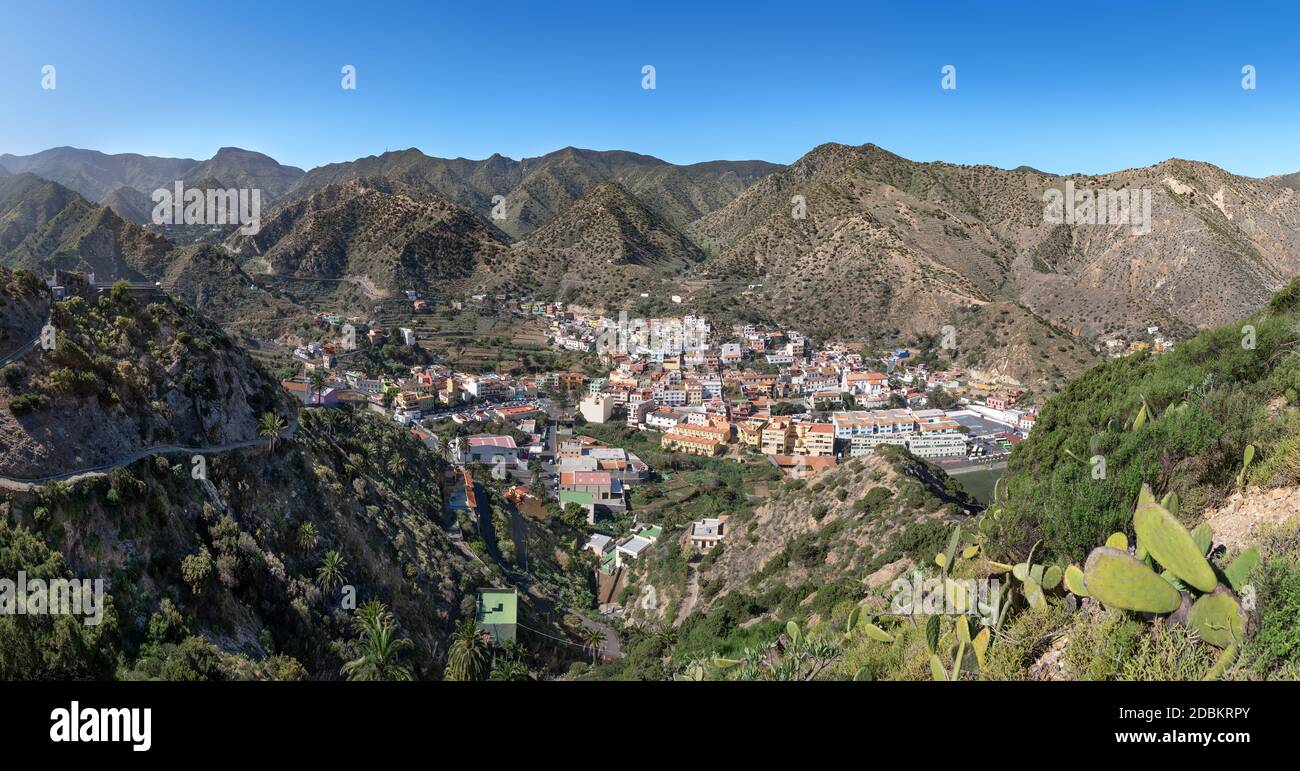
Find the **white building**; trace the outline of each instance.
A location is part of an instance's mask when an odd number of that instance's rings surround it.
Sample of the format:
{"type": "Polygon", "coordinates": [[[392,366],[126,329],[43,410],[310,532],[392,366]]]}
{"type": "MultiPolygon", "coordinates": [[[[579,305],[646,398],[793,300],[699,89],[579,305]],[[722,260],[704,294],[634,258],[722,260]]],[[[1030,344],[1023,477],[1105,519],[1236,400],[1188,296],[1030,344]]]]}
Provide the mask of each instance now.
{"type": "Polygon", "coordinates": [[[581,401],[579,405],[580,412],[585,420],[592,423],[605,423],[612,417],[615,400],[611,395],[598,394],[589,396],[581,401]]]}

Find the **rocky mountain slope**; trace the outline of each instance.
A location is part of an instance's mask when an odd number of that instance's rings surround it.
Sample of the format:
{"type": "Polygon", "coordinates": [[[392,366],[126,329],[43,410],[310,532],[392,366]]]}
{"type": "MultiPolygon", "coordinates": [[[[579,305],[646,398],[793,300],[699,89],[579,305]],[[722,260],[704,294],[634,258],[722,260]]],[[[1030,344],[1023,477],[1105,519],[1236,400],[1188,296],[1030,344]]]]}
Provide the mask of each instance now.
{"type": "Polygon", "coordinates": [[[515,160],[497,154],[483,160],[432,158],[413,148],[320,167],[309,171],[290,191],[289,198],[302,198],[332,183],[368,177],[382,177],[413,198],[441,197],[489,220],[497,196],[504,197],[504,217],[492,221],[513,239],[525,237],[546,223],[566,207],[602,182],[617,181],[659,216],[679,227],[727,203],[748,185],[781,166],[760,161],[721,161],[679,166],[648,156],[622,151],[593,151],[569,147],[540,157],[515,160]]]}
{"type": "Polygon", "coordinates": [[[1055,323],[1089,333],[1124,331],[1162,321],[1185,330],[1229,320],[1257,307],[1300,268],[1300,196],[1275,181],[1237,177],[1207,164],[1177,160],[1107,175],[1061,177],[1024,169],[1008,171],[991,167],[913,162],[869,144],[858,147],[830,144],[816,148],[794,164],[756,183],[725,207],[701,219],[691,228],[700,240],[717,244],[714,273],[749,275],[764,283],[763,299],[807,327],[826,327],[840,323],[895,326],[905,332],[931,331],[951,322],[951,308],[1006,298],[1055,323]],[[1146,190],[1151,196],[1151,232],[1137,235],[1129,225],[1054,225],[1044,217],[1044,192],[1069,184],[1078,190],[1146,190]],[[794,197],[803,196],[804,217],[796,217],[794,197]]]}
{"type": "Polygon", "coordinates": [[[240,259],[272,274],[359,281],[377,296],[387,296],[410,288],[431,295],[444,295],[456,291],[482,265],[491,266],[494,258],[506,250],[500,236],[479,218],[463,208],[443,200],[418,200],[398,191],[394,185],[382,179],[367,179],[331,185],[281,208],[251,237],[233,233],[226,245],[240,259]]]}
{"type": "Polygon", "coordinates": [[[439,489],[421,476],[391,472],[391,457],[436,476],[442,462],[408,432],[374,415],[309,411],[291,442],[210,457],[206,480],[191,478],[188,456],[152,457],[110,473],[36,491],[0,495],[0,565],[11,570],[49,571],[54,564],[73,576],[104,576],[109,604],[103,623],[93,628],[50,618],[1,618],[0,677],[18,679],[44,677],[189,680],[274,679],[339,679],[343,665],[363,653],[356,608],[375,600],[388,607],[394,636],[411,642],[390,652],[390,661],[421,680],[439,677],[456,622],[472,615],[474,588],[492,583],[479,564],[454,547],[438,525],[439,489]],[[319,572],[332,554],[337,570],[327,582],[319,572]]]}
{"type": "MultiPolygon", "coordinates": [[[[37,479],[74,470],[116,463],[143,449],[162,445],[217,446],[257,439],[261,418],[269,412],[290,420],[296,403],[217,327],[188,308],[164,298],[137,297],[121,288],[99,296],[83,285],[71,285],[75,296],[51,304],[50,322],[58,334],[52,351],[39,346],[3,369],[0,392],[0,476],[22,479],[37,479]]],[[[5,306],[31,302],[22,282],[6,269],[0,269],[0,286],[6,287],[5,306]]],[[[44,302],[50,302],[42,283],[38,292],[44,302]]]]}
{"type": "Polygon", "coordinates": [[[979,510],[979,505],[938,469],[893,448],[846,464],[793,489],[783,490],[756,509],[751,518],[734,523],[723,548],[703,561],[699,576],[702,594],[701,609],[707,610],[733,591],[756,595],[803,593],[795,599],[804,600],[826,585],[845,580],[862,584],[878,571],[897,568],[900,560],[923,562],[943,542],[952,524],[979,510]]]}
{"type": "Polygon", "coordinates": [[[702,262],[706,256],[687,236],[644,204],[619,183],[603,181],[507,253],[505,264],[488,272],[483,278],[503,287],[528,286],[544,296],[553,293],[570,301],[609,307],[621,307],[644,291],[664,292],[668,278],[681,275],[702,262]]]}
{"type": "Polygon", "coordinates": [[[97,206],[64,186],[25,172],[0,179],[0,264],[28,268],[48,277],[54,269],[90,271],[103,281],[121,278],[141,280],[140,264],[160,259],[172,246],[165,238],[124,220],[107,208],[97,206]]]}

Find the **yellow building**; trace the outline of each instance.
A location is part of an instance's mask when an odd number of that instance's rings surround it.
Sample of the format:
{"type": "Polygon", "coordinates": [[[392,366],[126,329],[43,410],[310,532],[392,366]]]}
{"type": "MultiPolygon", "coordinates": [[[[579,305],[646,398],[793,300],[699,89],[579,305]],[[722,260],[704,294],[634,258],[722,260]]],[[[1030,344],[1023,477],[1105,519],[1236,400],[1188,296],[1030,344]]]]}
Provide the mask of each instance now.
{"type": "Polygon", "coordinates": [[[760,446],[761,452],[767,455],[784,455],[789,454],[795,442],[795,429],[790,421],[778,418],[771,421],[762,429],[760,446]]]}
{"type": "Polygon", "coordinates": [[[795,431],[795,441],[793,454],[818,457],[833,456],[835,439],[833,426],[828,423],[795,423],[794,427],[795,431]]]}
{"type": "Polygon", "coordinates": [[[723,443],[712,439],[678,433],[676,429],[664,434],[661,439],[661,448],[670,451],[677,451],[693,455],[712,456],[719,454],[724,447],[723,443]]]}
{"type": "Polygon", "coordinates": [[[767,425],[767,421],[759,419],[750,419],[736,424],[736,431],[738,440],[744,445],[757,450],[761,447],[763,429],[767,425]]]}

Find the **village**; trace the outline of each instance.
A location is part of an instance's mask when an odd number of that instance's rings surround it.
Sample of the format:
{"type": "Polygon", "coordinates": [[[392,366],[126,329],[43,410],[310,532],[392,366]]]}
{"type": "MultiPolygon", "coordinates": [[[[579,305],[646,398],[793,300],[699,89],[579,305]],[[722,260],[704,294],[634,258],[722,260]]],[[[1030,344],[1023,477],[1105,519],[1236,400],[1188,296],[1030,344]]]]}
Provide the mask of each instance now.
{"type": "MultiPolygon", "coordinates": [[[[1032,394],[1017,382],[984,383],[967,371],[926,367],[927,352],[898,347],[873,353],[849,342],[814,343],[796,330],[744,324],[717,330],[708,318],[689,314],[656,318],[616,318],[505,295],[477,295],[466,301],[517,317],[543,321],[550,347],[584,357],[586,369],[519,374],[459,372],[439,362],[412,366],[404,376],[374,374],[349,367],[348,355],[365,346],[419,346],[417,334],[411,328],[371,329],[359,340],[355,326],[336,314],[322,313],[317,322],[337,335],[333,342],[308,343],[294,351],[304,374],[282,383],[308,406],[331,407],[348,404],[375,411],[408,428],[455,468],[448,506],[472,512],[483,475],[505,486],[512,502],[541,515],[546,505],[585,527],[596,566],[597,605],[616,606],[626,570],[665,536],[662,524],[642,520],[633,500],[636,488],[661,477],[635,451],[587,434],[608,434],[607,427],[630,431],[665,456],[768,465],[777,479],[811,479],[843,462],[871,454],[881,445],[897,445],[955,475],[974,472],[999,475],[1012,448],[1032,431],[1037,415],[1032,394]]],[[[688,548],[702,555],[727,537],[727,514],[691,521],[680,535],[688,548]]],[[[1111,356],[1143,350],[1145,346],[1103,344],[1111,356]]],[[[429,302],[407,293],[413,313],[427,312],[429,302]]],[[[1157,336],[1154,352],[1168,350],[1173,343],[1157,336]]]]}

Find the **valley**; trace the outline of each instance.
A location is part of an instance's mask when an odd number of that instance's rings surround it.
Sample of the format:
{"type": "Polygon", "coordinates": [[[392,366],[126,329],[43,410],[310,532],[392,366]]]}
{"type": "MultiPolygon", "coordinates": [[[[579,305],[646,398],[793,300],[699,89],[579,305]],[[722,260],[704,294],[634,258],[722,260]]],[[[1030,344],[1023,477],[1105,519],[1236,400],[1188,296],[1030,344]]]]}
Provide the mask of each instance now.
{"type": "MultiPolygon", "coordinates": [[[[207,161],[110,155],[65,148],[0,161],[0,508],[18,568],[61,556],[68,571],[108,576],[110,611],[102,628],[74,630],[78,655],[37,663],[40,645],[67,630],[58,620],[32,631],[0,664],[4,677],[88,675],[121,679],[930,679],[934,661],[947,678],[1108,679],[1202,675],[1219,668],[1218,649],[1107,611],[1082,589],[1042,575],[1082,566],[1091,548],[1125,532],[1146,484],[1181,527],[1216,520],[1232,540],[1205,553],[1223,573],[1239,558],[1274,566],[1258,587],[1276,597],[1289,580],[1289,518],[1274,492],[1294,484],[1294,282],[1300,200],[1284,178],[1251,179],[1183,159],[1094,177],[911,161],[872,145],[821,144],[790,165],[734,160],[679,166],[637,153],[566,148],[538,158],[438,159],[410,149],[304,171],[228,147],[207,161]],[[943,615],[940,640],[1006,634],[977,661],[954,656],[890,605],[894,583],[938,564],[944,580],[1001,581],[1006,615],[943,615]],[[173,187],[261,192],[257,226],[154,223],[151,192],[173,187]],[[1049,216],[1044,205],[1082,190],[1139,192],[1150,222],[1049,216]],[[1183,651],[1182,670],[1114,670],[1086,650],[1100,636],[1183,651]],[[1271,529],[1258,530],[1214,512],[1251,510],[1265,499],[1271,529]],[[1257,328],[1257,346],[1237,355],[1229,340],[1242,322],[1257,328]],[[1011,571],[1022,562],[1040,576],[1023,589],[1011,571]],[[1111,474],[1087,477],[1101,456],[1111,474]],[[1059,642],[1021,645],[1030,633],[1059,642]]],[[[1225,666],[1233,677],[1289,677],[1292,659],[1240,639],[1225,666]]]]}

